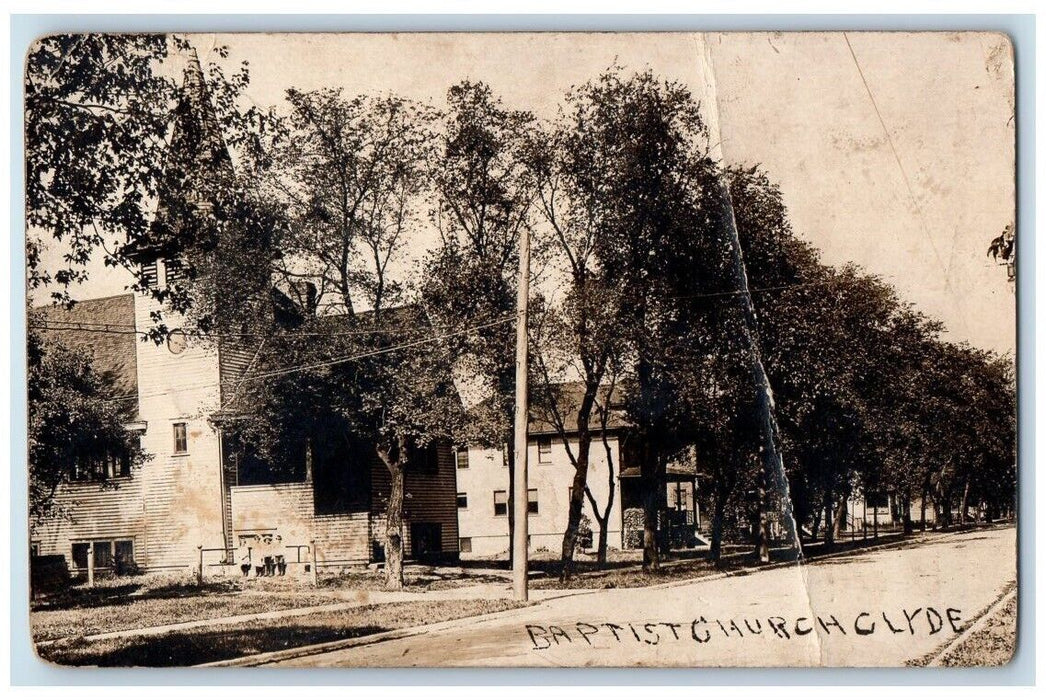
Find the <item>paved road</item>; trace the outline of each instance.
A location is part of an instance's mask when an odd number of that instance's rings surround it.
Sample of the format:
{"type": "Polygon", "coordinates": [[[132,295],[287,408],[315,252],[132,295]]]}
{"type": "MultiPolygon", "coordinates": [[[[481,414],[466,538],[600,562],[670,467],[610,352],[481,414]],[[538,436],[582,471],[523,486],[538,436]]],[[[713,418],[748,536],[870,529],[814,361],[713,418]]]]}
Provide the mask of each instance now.
{"type": "Polygon", "coordinates": [[[285,661],[290,666],[787,666],[897,666],[934,650],[955,636],[1016,579],[1016,533],[1012,527],[950,535],[918,547],[867,552],[804,565],[646,589],[611,589],[556,599],[480,621],[459,621],[437,631],[285,661]]]}

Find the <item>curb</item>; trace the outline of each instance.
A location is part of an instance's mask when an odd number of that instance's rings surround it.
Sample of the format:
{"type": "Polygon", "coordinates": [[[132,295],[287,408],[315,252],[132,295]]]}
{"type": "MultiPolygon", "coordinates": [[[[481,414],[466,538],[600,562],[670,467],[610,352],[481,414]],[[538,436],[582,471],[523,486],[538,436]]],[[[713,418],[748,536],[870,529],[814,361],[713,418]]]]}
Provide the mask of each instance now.
{"type": "Polygon", "coordinates": [[[1018,589],[1015,585],[1011,590],[1001,595],[993,604],[962,632],[951,641],[938,653],[924,665],[928,667],[940,667],[944,659],[958,647],[970,638],[973,634],[981,629],[1011,600],[1016,597],[1018,589]]]}
{"type": "MultiPolygon", "coordinates": [[[[492,619],[504,618],[513,614],[525,611],[542,604],[546,601],[530,605],[525,605],[519,608],[472,616],[462,617],[430,624],[393,630],[347,639],[337,640],[272,652],[268,652],[196,665],[194,668],[253,667],[308,656],[405,638],[417,636],[450,628],[463,621],[479,623],[492,619]]],[[[574,595],[587,594],[594,592],[586,590],[574,595]]]]}

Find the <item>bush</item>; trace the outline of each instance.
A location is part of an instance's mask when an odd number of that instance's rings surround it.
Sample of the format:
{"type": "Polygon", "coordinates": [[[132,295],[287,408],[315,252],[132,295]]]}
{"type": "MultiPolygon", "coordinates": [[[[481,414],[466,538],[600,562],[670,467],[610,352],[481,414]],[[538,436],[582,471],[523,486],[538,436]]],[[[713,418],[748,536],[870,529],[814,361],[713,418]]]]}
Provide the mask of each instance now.
{"type": "Polygon", "coordinates": [[[630,508],[625,510],[623,518],[624,538],[624,549],[643,549],[644,519],[643,509],[639,508],[630,508]]]}
{"type": "Polygon", "coordinates": [[[582,515],[579,523],[576,544],[578,550],[581,551],[592,549],[593,545],[593,532],[590,519],[586,515],[582,515]]]}
{"type": "Polygon", "coordinates": [[[55,592],[69,586],[72,580],[68,564],[64,556],[60,555],[44,555],[31,558],[30,574],[31,578],[31,589],[34,594],[42,594],[55,592]]]}

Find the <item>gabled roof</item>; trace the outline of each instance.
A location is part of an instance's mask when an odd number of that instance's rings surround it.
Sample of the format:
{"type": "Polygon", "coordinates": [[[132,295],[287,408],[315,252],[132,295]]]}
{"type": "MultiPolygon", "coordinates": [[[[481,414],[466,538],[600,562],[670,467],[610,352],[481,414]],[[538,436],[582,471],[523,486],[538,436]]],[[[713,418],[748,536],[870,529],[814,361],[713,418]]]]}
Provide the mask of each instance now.
{"type": "MultiPolygon", "coordinates": [[[[341,364],[344,358],[406,343],[421,339],[434,333],[426,314],[420,306],[410,305],[382,309],[380,319],[376,320],[374,311],[314,316],[302,313],[284,293],[274,287],[274,302],[277,307],[277,318],[283,318],[286,336],[292,338],[298,334],[307,351],[297,353],[294,362],[279,353],[278,344],[270,343],[262,346],[258,358],[237,382],[250,381],[253,376],[294,370],[302,366],[319,365],[330,362],[341,364]],[[313,352],[309,345],[316,347],[313,352]]],[[[234,416],[249,409],[244,403],[249,400],[242,392],[230,392],[230,397],[219,413],[218,418],[234,416]]],[[[448,370],[446,381],[449,387],[454,387],[448,370]]]]}
{"type": "MultiPolygon", "coordinates": [[[[576,433],[576,419],[584,394],[584,384],[579,381],[554,384],[546,389],[531,387],[529,407],[529,435],[557,434],[556,417],[553,406],[564,426],[566,434],[576,433]]],[[[623,389],[619,384],[614,390],[607,422],[607,430],[618,430],[629,426],[620,403],[623,399],[623,389]]],[[[601,430],[599,407],[606,401],[609,387],[605,385],[600,387],[597,397],[597,405],[593,407],[590,422],[592,430],[601,430]]],[[[474,410],[490,410],[490,400],[477,404],[474,410]]]]}
{"type": "Polygon", "coordinates": [[[59,343],[71,349],[85,352],[93,358],[93,366],[102,378],[109,398],[128,397],[128,406],[137,410],[138,394],[136,351],[138,339],[135,329],[134,294],[123,294],[117,296],[79,301],[70,309],[59,306],[37,307],[36,311],[41,314],[44,327],[39,331],[45,343],[59,343]]]}

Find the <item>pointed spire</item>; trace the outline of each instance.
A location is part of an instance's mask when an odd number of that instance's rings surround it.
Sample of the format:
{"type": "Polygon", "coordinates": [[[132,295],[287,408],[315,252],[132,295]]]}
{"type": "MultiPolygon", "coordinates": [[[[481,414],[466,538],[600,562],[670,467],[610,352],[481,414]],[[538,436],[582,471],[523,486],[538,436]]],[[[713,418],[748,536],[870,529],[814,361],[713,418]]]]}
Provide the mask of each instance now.
{"type": "MultiPolygon", "coordinates": [[[[176,166],[193,164],[199,169],[195,174],[197,180],[207,180],[215,177],[224,178],[232,175],[232,164],[210,96],[203,70],[195,48],[191,48],[185,69],[181,101],[176,111],[175,126],[169,158],[176,166]]],[[[209,189],[204,188],[199,193],[204,196],[209,189]]]]}
{"type": "Polygon", "coordinates": [[[204,73],[195,48],[191,48],[184,71],[182,89],[174,114],[171,141],[166,160],[164,176],[158,187],[158,202],[149,240],[138,242],[136,255],[143,259],[153,259],[175,253],[179,246],[174,239],[181,226],[179,218],[184,216],[187,208],[205,208],[213,206],[215,194],[227,187],[234,174],[231,160],[211,98],[204,73]]]}

